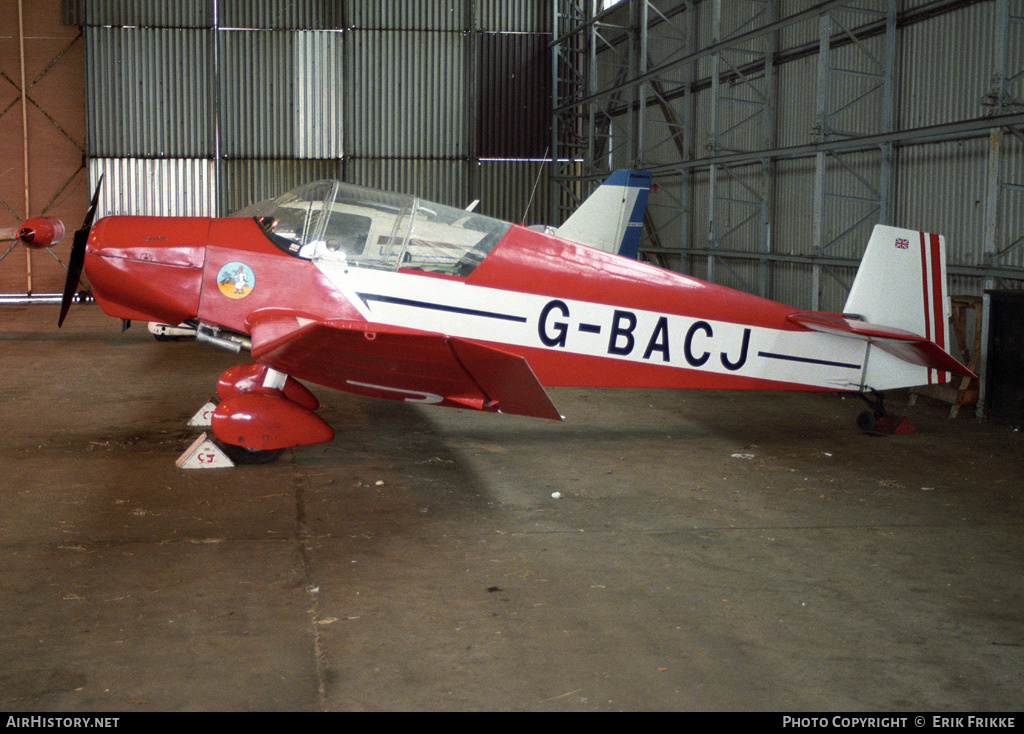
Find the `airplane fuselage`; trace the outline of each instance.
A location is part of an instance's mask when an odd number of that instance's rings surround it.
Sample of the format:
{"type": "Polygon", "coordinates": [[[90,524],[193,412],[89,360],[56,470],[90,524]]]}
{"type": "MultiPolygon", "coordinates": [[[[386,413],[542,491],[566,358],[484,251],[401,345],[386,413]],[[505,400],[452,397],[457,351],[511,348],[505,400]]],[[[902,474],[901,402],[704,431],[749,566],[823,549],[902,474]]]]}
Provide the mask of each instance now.
{"type": "MultiPolygon", "coordinates": [[[[796,309],[513,225],[467,278],[404,268],[390,270],[359,266],[327,256],[306,261],[276,248],[253,219],[110,217],[94,225],[85,264],[98,303],[116,317],[177,323],[189,319],[248,334],[255,318],[274,312],[305,320],[364,322],[479,341],[525,358],[542,385],[684,387],[857,390],[868,349],[864,342],[809,331],[785,320],[796,309]]],[[[356,382],[375,386],[393,398],[395,387],[384,378],[356,382]]],[[[353,390],[351,381],[343,375],[328,381],[330,387],[353,390]]],[[[361,386],[355,392],[375,392],[361,386]]]]}
{"type": "Polygon", "coordinates": [[[253,363],[222,373],[212,427],[220,442],[256,453],[329,440],[334,431],[315,413],[319,402],[296,379],[368,396],[556,419],[562,418],[544,388],[554,386],[875,391],[945,380],[946,373],[972,374],[946,352],[944,244],[939,236],[876,226],[847,305],[873,319],[801,310],[616,255],[614,244],[634,237],[650,177],[614,175],[572,218],[574,232],[616,231],[602,246],[590,247],[558,236],[410,196],[328,181],[309,183],[230,218],[108,217],[91,226],[99,190],[76,237],[60,316],[66,315],[82,263],[100,307],[116,318],[170,323],[198,321],[197,338],[238,350],[242,340],[221,333],[248,335],[253,363]],[[878,303],[892,272],[908,285],[901,298],[878,303]]]}

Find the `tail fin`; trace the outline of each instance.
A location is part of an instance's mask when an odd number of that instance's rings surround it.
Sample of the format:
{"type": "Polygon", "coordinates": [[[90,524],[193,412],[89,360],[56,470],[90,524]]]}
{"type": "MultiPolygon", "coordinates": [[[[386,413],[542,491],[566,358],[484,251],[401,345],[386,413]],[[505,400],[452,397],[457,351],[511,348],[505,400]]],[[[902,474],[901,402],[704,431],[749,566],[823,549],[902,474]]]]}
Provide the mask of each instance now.
{"type": "Polygon", "coordinates": [[[945,350],[949,342],[948,320],[950,309],[946,288],[945,239],[940,235],[878,225],[874,229],[844,309],[844,314],[857,316],[866,321],[908,331],[923,336],[945,350]]]}
{"type": "Polygon", "coordinates": [[[865,340],[883,352],[869,354],[862,381],[863,386],[884,389],[948,382],[948,372],[973,377],[971,371],[948,354],[950,305],[946,290],[945,241],[940,235],[879,225],[874,229],[841,316],[807,312],[791,314],[789,320],[811,329],[841,334],[865,340]]]}
{"type": "Polygon", "coordinates": [[[583,202],[564,224],[554,231],[557,236],[606,251],[633,258],[637,257],[639,244],[652,176],[648,171],[618,170],[613,172],[597,190],[583,202]]]}

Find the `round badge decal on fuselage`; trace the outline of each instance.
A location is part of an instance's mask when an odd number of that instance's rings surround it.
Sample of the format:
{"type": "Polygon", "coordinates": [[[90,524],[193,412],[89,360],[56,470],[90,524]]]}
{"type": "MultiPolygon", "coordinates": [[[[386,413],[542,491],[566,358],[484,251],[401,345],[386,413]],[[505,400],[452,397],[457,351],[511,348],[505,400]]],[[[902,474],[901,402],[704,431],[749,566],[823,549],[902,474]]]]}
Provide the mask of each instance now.
{"type": "Polygon", "coordinates": [[[220,291],[223,295],[233,299],[242,299],[251,293],[255,286],[255,275],[250,267],[240,262],[234,261],[226,264],[218,271],[217,284],[220,291]]]}

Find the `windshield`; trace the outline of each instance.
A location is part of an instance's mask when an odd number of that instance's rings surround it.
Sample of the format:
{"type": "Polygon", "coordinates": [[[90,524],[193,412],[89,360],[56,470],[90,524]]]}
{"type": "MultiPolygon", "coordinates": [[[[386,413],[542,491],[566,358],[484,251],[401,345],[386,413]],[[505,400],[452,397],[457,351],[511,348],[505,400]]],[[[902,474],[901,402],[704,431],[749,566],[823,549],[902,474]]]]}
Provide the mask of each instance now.
{"type": "Polygon", "coordinates": [[[509,229],[508,223],[455,208],[428,202],[415,198],[328,180],[320,181],[297,188],[271,201],[255,205],[238,215],[254,217],[271,240],[284,251],[305,259],[341,260],[350,265],[389,269],[410,269],[461,276],[468,275],[509,229]]]}

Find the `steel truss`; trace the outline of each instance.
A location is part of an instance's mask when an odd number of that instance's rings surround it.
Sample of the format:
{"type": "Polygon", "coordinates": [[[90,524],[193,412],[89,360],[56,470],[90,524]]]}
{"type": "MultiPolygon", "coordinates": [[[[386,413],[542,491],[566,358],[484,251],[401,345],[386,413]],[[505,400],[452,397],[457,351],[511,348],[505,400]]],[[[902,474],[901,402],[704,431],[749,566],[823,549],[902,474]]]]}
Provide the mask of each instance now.
{"type": "MultiPolygon", "coordinates": [[[[819,40],[816,120],[813,138],[820,143],[873,135],[886,135],[894,132],[894,73],[896,49],[896,0],[883,0],[874,8],[835,7],[823,11],[819,17],[819,40]],[[843,124],[857,109],[869,111],[856,117],[861,121],[874,119],[873,129],[844,130],[843,124]],[[833,48],[833,37],[847,41],[845,58],[840,63],[833,48]],[[876,37],[879,24],[883,28],[881,49],[867,47],[868,39],[876,37]]],[[[864,229],[876,223],[891,224],[891,190],[894,140],[887,139],[876,147],[862,152],[848,152],[825,148],[815,154],[815,170],[812,237],[812,250],[815,255],[830,255],[836,246],[855,235],[865,242],[864,229]],[[878,170],[873,181],[864,172],[878,170]]],[[[817,263],[812,267],[811,308],[821,308],[821,277],[824,272],[842,281],[833,268],[817,263]]]]}
{"type": "Polygon", "coordinates": [[[633,166],[653,171],[659,191],[651,200],[642,253],[666,266],[771,297],[773,268],[778,264],[807,266],[810,278],[807,307],[824,307],[822,292],[845,289],[858,257],[852,242],[863,243],[871,225],[893,221],[895,156],[902,147],[989,136],[991,146],[986,217],[986,265],[950,265],[951,274],[1023,280],[1024,271],[1007,256],[1024,244],[1019,218],[1008,217],[1024,191],[1019,166],[1007,164],[1007,147],[1024,143],[1024,72],[1014,67],[1024,38],[1024,0],[996,0],[995,58],[988,116],[911,129],[897,129],[895,72],[900,29],[987,0],[937,0],[899,12],[896,0],[830,0],[780,18],[774,0],[679,0],[626,0],[603,10],[595,0],[556,0],[555,9],[553,129],[552,152],[556,206],[551,218],[557,223],[613,167],[633,166]],[[795,159],[813,166],[813,186],[807,254],[776,251],[771,240],[776,210],[777,165],[795,159]],[[812,130],[804,143],[779,145],[777,125],[781,114],[777,75],[781,65],[815,56],[817,64],[812,130]],[[816,41],[792,31],[799,25],[817,24],[816,41]],[[781,48],[781,37],[806,39],[781,48]],[[696,221],[707,220],[706,245],[696,221]],[[706,40],[697,39],[698,16],[706,40]],[[708,17],[714,33],[707,40],[708,17]]]}
{"type": "MultiPolygon", "coordinates": [[[[707,149],[712,157],[735,153],[755,154],[775,147],[775,115],[776,101],[774,71],[776,34],[768,34],[744,38],[750,29],[774,23],[777,13],[775,0],[747,0],[733,4],[732,25],[723,18],[722,0],[713,0],[715,49],[712,53],[710,130],[707,149]],[[741,13],[734,12],[738,4],[742,9],[741,13]]],[[[771,222],[774,164],[770,157],[761,156],[753,166],[716,161],[710,165],[709,178],[708,243],[712,253],[729,248],[730,241],[744,235],[744,230],[755,228],[746,238],[755,242],[759,253],[770,253],[771,222]]],[[[768,261],[759,261],[757,285],[751,283],[733,269],[727,259],[720,262],[747,291],[768,295],[768,261]]],[[[718,255],[708,254],[706,275],[715,282],[718,255]]]]}
{"type": "Polygon", "coordinates": [[[1024,68],[1015,68],[1011,64],[1011,47],[1016,46],[1018,60],[1024,41],[1024,0],[997,0],[994,36],[994,62],[991,89],[984,103],[990,107],[993,120],[1010,116],[1011,122],[1005,125],[993,125],[989,132],[989,158],[986,199],[984,244],[986,264],[995,271],[986,278],[986,289],[997,286],[998,272],[1010,254],[1024,244],[1024,231],[1007,231],[1008,212],[1021,211],[1024,200],[1024,175],[1019,164],[1015,167],[1007,163],[1008,147],[1015,145],[1019,161],[1024,142],[1024,120],[1017,119],[1024,110],[1024,68]]]}

